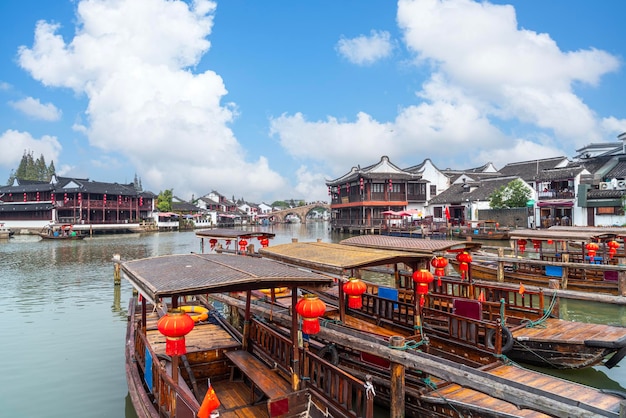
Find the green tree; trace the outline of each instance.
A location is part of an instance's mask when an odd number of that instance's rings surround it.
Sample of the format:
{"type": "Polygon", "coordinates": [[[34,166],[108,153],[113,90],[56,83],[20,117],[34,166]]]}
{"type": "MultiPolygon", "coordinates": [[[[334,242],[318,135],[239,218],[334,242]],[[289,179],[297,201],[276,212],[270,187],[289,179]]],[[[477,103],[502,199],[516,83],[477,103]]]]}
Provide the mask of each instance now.
{"type": "Polygon", "coordinates": [[[531,196],[531,192],[524,182],[518,178],[510,182],[506,185],[501,187],[493,192],[490,196],[490,207],[493,209],[501,209],[525,207],[531,196]]]}
{"type": "Polygon", "coordinates": [[[11,172],[7,184],[12,185],[15,179],[22,180],[41,181],[48,182],[55,173],[54,163],[52,161],[48,167],[42,154],[37,160],[34,159],[32,151],[28,152],[25,150],[17,170],[11,172]]]}
{"type": "Polygon", "coordinates": [[[160,212],[167,212],[171,211],[172,207],[173,189],[168,189],[160,192],[157,199],[158,199],[157,208],[160,212]]]}

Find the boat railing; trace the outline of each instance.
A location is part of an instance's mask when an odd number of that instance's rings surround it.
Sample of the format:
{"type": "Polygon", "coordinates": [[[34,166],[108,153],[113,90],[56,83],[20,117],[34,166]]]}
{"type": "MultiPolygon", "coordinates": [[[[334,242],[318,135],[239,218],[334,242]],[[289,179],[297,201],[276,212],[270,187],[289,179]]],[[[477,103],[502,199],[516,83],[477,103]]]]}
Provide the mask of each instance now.
{"type": "MultiPolygon", "coordinates": [[[[362,308],[358,309],[356,312],[374,317],[377,321],[389,323],[412,331],[414,320],[414,307],[413,303],[381,297],[376,294],[368,293],[362,294],[362,308]]],[[[347,307],[348,312],[353,309],[347,307]]]]}
{"type": "Polygon", "coordinates": [[[422,309],[423,316],[433,318],[426,325],[425,335],[432,334],[446,341],[475,348],[498,355],[502,353],[502,331],[499,321],[487,321],[480,319],[476,319],[450,312],[445,315],[438,315],[440,309],[432,309],[425,305],[422,309]]]}
{"type": "MultiPolygon", "coordinates": [[[[330,363],[307,350],[298,349],[301,378],[305,387],[309,389],[313,395],[323,400],[339,411],[338,416],[373,417],[373,396],[367,396],[365,383],[353,377],[330,363]]],[[[277,368],[289,376],[294,364],[292,355],[293,343],[289,338],[256,319],[252,319],[250,326],[250,341],[255,349],[260,355],[273,361],[277,368]]]]}
{"type": "Polygon", "coordinates": [[[254,347],[262,353],[262,355],[270,359],[281,371],[286,377],[290,377],[290,371],[293,364],[293,342],[285,336],[275,331],[271,328],[258,320],[252,319],[250,326],[250,338],[254,347]]]}
{"type": "MultiPolygon", "coordinates": [[[[198,411],[200,406],[197,400],[189,393],[183,391],[181,385],[174,382],[167,369],[161,364],[160,360],[150,347],[150,343],[142,330],[141,324],[135,327],[135,359],[144,376],[149,375],[146,371],[146,360],[149,356],[151,360],[151,365],[152,385],[150,388],[151,392],[154,396],[156,406],[159,411],[160,416],[172,416],[176,413],[187,410],[192,417],[198,411]]],[[[147,382],[148,386],[151,384],[147,382]]]]}
{"type": "Polygon", "coordinates": [[[533,320],[541,318],[544,314],[545,305],[544,302],[544,294],[542,290],[534,290],[530,289],[520,292],[519,288],[506,288],[501,286],[484,283],[469,282],[451,278],[441,277],[442,286],[432,286],[432,294],[446,295],[452,297],[459,297],[477,300],[484,299],[484,311],[488,315],[486,319],[494,320],[496,318],[500,317],[501,304],[504,303],[505,313],[507,315],[523,316],[524,318],[533,320]]]}
{"type": "Polygon", "coordinates": [[[350,412],[351,416],[373,418],[373,408],[374,392],[370,382],[365,382],[350,375],[308,350],[302,350],[301,355],[301,361],[305,385],[312,393],[325,399],[339,411],[350,412]]]}

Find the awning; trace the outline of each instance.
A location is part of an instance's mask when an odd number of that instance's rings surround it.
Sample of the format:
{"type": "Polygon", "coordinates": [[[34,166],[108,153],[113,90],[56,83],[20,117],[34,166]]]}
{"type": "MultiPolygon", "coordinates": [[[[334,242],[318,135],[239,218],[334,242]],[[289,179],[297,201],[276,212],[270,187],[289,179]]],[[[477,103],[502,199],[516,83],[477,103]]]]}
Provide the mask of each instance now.
{"type": "Polygon", "coordinates": [[[573,201],[565,199],[558,199],[554,200],[549,200],[541,201],[536,205],[539,207],[573,207],[573,201]]]}

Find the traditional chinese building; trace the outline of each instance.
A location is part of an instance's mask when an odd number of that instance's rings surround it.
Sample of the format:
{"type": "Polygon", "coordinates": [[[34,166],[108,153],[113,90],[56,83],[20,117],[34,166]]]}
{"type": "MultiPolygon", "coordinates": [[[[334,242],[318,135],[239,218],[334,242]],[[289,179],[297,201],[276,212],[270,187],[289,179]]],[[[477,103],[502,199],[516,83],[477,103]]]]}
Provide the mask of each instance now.
{"type": "Polygon", "coordinates": [[[50,182],[20,181],[18,185],[0,187],[0,221],[10,227],[33,229],[40,228],[50,223],[85,224],[111,224],[136,223],[151,217],[156,197],[153,193],[137,190],[133,184],[104,183],[83,179],[54,176],[50,182]]]}

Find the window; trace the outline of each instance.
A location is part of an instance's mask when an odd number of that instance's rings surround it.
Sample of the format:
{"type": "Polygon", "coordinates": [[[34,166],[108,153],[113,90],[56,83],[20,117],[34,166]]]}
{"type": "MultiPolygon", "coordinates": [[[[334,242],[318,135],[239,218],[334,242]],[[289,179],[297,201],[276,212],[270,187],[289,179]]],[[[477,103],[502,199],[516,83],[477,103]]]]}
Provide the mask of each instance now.
{"type": "Polygon", "coordinates": [[[434,218],[443,218],[443,208],[438,206],[437,206],[432,209],[434,209],[434,213],[433,214],[434,218]]]}
{"type": "Polygon", "coordinates": [[[435,185],[430,185],[430,196],[432,197],[437,195],[437,186],[435,185]]]}

